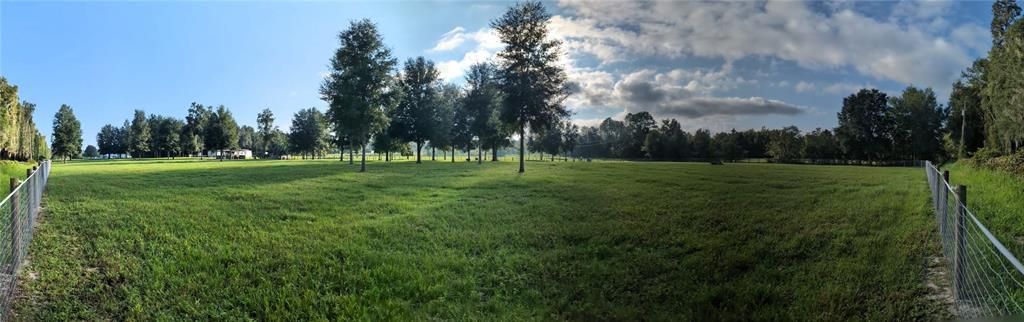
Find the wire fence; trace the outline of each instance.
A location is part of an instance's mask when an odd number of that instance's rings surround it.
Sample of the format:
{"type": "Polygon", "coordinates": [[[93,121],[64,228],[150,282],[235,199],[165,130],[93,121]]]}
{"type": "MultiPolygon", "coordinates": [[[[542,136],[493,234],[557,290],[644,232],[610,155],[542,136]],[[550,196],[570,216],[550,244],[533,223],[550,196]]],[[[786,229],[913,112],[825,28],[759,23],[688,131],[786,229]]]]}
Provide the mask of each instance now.
{"type": "Polygon", "coordinates": [[[0,321],[9,320],[10,308],[17,282],[18,271],[27,253],[32,237],[33,229],[36,218],[40,210],[40,204],[49,174],[51,163],[46,160],[33,169],[28,170],[27,178],[20,182],[12,178],[12,192],[0,202],[0,307],[0,321]]]}
{"type": "Polygon", "coordinates": [[[952,283],[952,293],[955,313],[958,317],[966,319],[987,317],[1018,316],[1024,315],[1024,267],[1012,253],[994,236],[968,208],[967,187],[950,185],[947,172],[942,172],[929,161],[925,166],[940,234],[944,258],[952,283]]]}

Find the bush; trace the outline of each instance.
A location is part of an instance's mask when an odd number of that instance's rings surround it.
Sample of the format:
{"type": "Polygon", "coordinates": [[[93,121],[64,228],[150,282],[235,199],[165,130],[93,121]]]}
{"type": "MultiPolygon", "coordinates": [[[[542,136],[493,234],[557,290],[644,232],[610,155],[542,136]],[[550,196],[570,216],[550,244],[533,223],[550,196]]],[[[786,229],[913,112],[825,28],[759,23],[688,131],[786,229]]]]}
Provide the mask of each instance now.
{"type": "Polygon", "coordinates": [[[1019,151],[1009,155],[1003,156],[997,151],[987,148],[982,148],[977,151],[972,158],[966,160],[968,165],[974,167],[978,167],[1007,172],[1013,175],[1024,178],[1024,151],[1019,151]]]}

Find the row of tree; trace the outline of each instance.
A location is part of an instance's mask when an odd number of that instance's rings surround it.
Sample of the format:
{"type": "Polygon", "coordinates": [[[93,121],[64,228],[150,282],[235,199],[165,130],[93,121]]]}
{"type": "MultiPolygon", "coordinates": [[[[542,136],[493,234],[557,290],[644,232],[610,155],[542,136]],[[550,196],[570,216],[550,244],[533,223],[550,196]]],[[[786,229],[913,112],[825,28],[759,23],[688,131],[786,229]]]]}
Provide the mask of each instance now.
{"type": "Polygon", "coordinates": [[[1013,0],[996,0],[992,5],[993,19],[991,23],[992,47],[987,56],[977,60],[963,72],[961,78],[955,82],[949,100],[950,111],[946,131],[948,135],[945,139],[950,147],[951,154],[961,157],[970,157],[981,149],[987,150],[989,155],[1010,154],[1019,152],[1024,146],[1024,75],[1021,68],[1024,64],[1024,22],[1021,18],[1022,8],[1013,0]]]}
{"type": "Polygon", "coordinates": [[[36,105],[27,101],[19,101],[18,90],[17,86],[9,83],[5,77],[0,76],[0,160],[7,160],[11,159],[24,161],[31,160],[42,160],[50,158],[50,151],[47,145],[46,137],[41,134],[37,128],[33,118],[36,105]]]}

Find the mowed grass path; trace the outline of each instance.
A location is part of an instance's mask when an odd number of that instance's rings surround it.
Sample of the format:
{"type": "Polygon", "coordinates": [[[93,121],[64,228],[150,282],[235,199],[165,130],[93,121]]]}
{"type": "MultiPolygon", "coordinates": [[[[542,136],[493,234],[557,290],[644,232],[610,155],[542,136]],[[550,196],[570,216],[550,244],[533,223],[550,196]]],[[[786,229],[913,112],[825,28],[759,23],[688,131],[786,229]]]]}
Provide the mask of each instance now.
{"type": "Polygon", "coordinates": [[[919,169],[751,164],[529,162],[525,176],[516,174],[517,163],[371,163],[368,173],[356,173],[357,167],[334,161],[152,161],[55,163],[47,194],[48,214],[37,230],[16,311],[23,320],[159,320],[163,319],[234,320],[438,319],[459,320],[892,320],[927,319],[939,309],[924,299],[926,257],[937,252],[923,172],[919,169]]]}

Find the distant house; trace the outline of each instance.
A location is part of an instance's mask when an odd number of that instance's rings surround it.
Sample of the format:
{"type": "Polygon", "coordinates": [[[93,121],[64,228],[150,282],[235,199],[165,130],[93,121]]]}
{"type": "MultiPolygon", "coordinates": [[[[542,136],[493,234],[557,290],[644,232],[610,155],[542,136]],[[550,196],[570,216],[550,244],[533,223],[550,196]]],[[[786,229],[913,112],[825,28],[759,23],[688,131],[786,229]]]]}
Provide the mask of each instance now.
{"type": "Polygon", "coordinates": [[[237,150],[213,151],[207,151],[206,157],[217,158],[240,159],[252,159],[253,155],[252,150],[248,149],[241,149],[237,150]]]}

